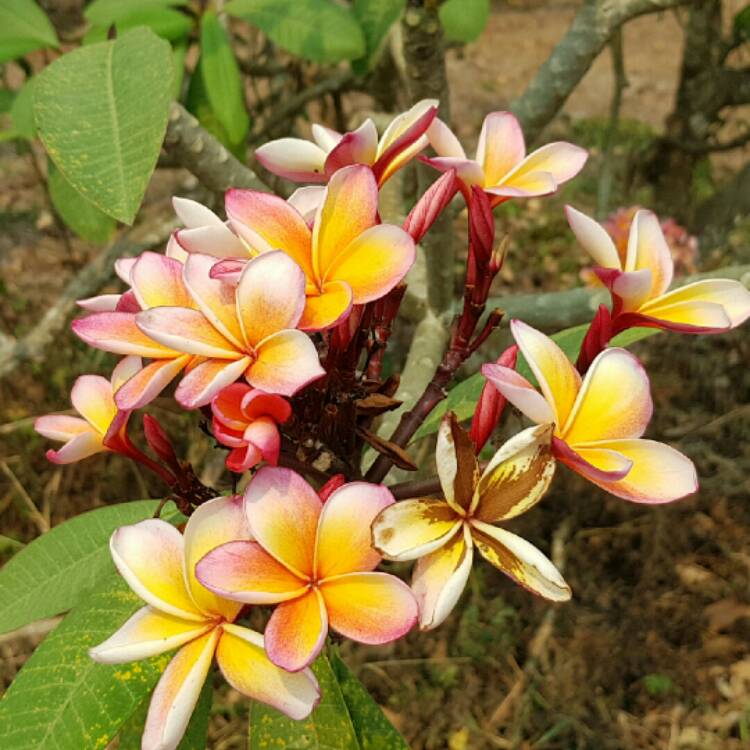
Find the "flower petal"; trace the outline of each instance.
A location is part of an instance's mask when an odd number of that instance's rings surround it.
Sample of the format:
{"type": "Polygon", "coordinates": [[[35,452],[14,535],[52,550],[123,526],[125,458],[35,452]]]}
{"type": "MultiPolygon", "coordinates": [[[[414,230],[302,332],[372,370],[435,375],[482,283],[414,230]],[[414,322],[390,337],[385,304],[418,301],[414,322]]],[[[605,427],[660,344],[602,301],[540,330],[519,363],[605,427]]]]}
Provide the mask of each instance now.
{"type": "Polygon", "coordinates": [[[130,273],[134,265],[137,261],[137,257],[130,257],[128,258],[119,258],[114,261],[114,269],[117,276],[126,284],[130,285],[130,273]]]}
{"type": "Polygon", "coordinates": [[[247,541],[231,541],[207,552],[196,564],[196,576],[199,582],[208,589],[223,598],[250,604],[272,604],[296,598],[304,594],[308,587],[308,583],[292,573],[289,569],[273,558],[257,542],[247,541]]]}
{"type": "Polygon", "coordinates": [[[514,406],[530,419],[538,424],[550,424],[555,422],[555,414],[551,406],[539,392],[521,375],[511,368],[493,363],[489,363],[482,366],[481,371],[485,378],[496,387],[501,394],[514,406]]]}
{"type": "Polygon", "coordinates": [[[541,147],[530,154],[500,181],[504,186],[517,187],[528,192],[531,186],[532,176],[545,173],[551,175],[557,186],[570,179],[580,172],[588,158],[588,152],[584,149],[566,142],[554,142],[541,147]]]}
{"type": "Polygon", "coordinates": [[[59,441],[66,441],[82,433],[88,432],[92,429],[88,422],[81,418],[62,414],[51,414],[42,416],[36,419],[34,423],[34,430],[46,438],[59,441]]]}
{"type": "Polygon", "coordinates": [[[176,750],[184,734],[209,671],[221,632],[220,628],[214,628],[211,632],[182,647],[170,662],[156,686],[149,707],[142,740],[142,750],[176,750]]]}
{"type": "Polygon", "coordinates": [[[309,666],[322,650],[328,631],[328,621],[325,602],[317,588],[312,588],[300,597],[279,604],[275,609],[266,627],[264,637],[266,652],[270,660],[276,665],[290,672],[297,672],[309,666]]]}
{"type": "Polygon", "coordinates": [[[473,517],[491,523],[516,517],[527,511],[542,499],[554,475],[555,463],[551,448],[552,428],[548,424],[529,428],[511,438],[496,452],[479,479],[473,502],[473,517]]]}
{"type": "Polygon", "coordinates": [[[385,486],[363,482],[350,482],[334,491],[327,500],[319,516],[315,556],[315,571],[318,579],[354,572],[373,570],[380,562],[381,556],[372,546],[371,526],[378,513],[395,502],[393,496],[385,486]]]}
{"type": "Polygon", "coordinates": [[[459,180],[463,182],[465,186],[470,187],[474,185],[484,186],[484,174],[481,166],[478,162],[462,157],[434,157],[430,158],[420,157],[424,162],[441,172],[445,172],[454,169],[459,180]]]}
{"type": "Polygon", "coordinates": [[[525,155],[525,142],[522,130],[516,117],[510,112],[499,111],[490,113],[486,116],[481,130],[477,147],[476,160],[483,168],[486,186],[494,186],[514,167],[522,161],[525,155]]]}
{"type": "Polygon", "coordinates": [[[119,409],[130,411],[142,408],[155,399],[189,363],[193,355],[183,355],[172,359],[157,360],[149,364],[129,379],[116,391],[115,401],[119,409]]]}
{"type": "Polygon", "coordinates": [[[620,438],[637,438],[643,434],[650,420],[653,410],[649,380],[644,368],[634,355],[622,348],[610,348],[603,351],[595,358],[586,375],[567,423],[560,433],[560,437],[573,447],[581,443],[620,438]]]}
{"type": "Polygon", "coordinates": [[[273,251],[262,254],[247,263],[240,277],[237,289],[237,313],[245,342],[253,347],[269,336],[282,330],[295,328],[301,317],[305,304],[305,276],[302,270],[289,255],[280,251],[273,251]]]}
{"type": "Polygon", "coordinates": [[[237,317],[235,288],[219,279],[211,278],[211,270],[215,263],[215,258],[204,254],[192,254],[184,264],[183,277],[184,283],[197,306],[214,327],[226,338],[236,346],[242,349],[242,336],[240,323],[237,317]]]}
{"type": "Polygon", "coordinates": [[[582,248],[590,255],[596,265],[602,267],[623,270],[619,254],[609,234],[600,224],[571,206],[566,204],[565,211],[568,223],[582,248]]]}
{"type": "Polygon", "coordinates": [[[97,375],[83,375],[77,378],[71,390],[71,402],[78,413],[102,435],[106,433],[117,411],[113,396],[111,383],[105,378],[97,375]]]}
{"type": "Polygon", "coordinates": [[[372,644],[388,643],[404,636],[416,623],[418,616],[417,602],[411,590],[403,581],[392,575],[380,572],[363,572],[341,575],[321,581],[320,591],[325,601],[330,627],[346,637],[361,643],[372,644]]]}
{"type": "Polygon", "coordinates": [[[255,158],[269,171],[286,179],[298,182],[325,182],[324,167],[326,152],[315,144],[302,139],[292,138],[281,138],[267,143],[255,150],[255,158]]]}
{"type": "Polygon", "coordinates": [[[462,524],[462,520],[448,503],[441,500],[430,498],[421,498],[400,501],[386,508],[375,519],[372,525],[372,535],[374,547],[386,558],[399,561],[416,559],[435,551],[448,543],[462,524]]]}
{"type": "Polygon", "coordinates": [[[558,185],[551,173],[538,171],[529,173],[516,177],[511,185],[503,183],[499,185],[485,187],[485,193],[506,198],[518,197],[524,198],[544,196],[552,194],[558,189],[558,185]]]}
{"type": "Polygon", "coordinates": [[[109,638],[89,651],[89,655],[94,661],[104,664],[117,664],[146,659],[177,648],[202,635],[214,627],[214,623],[209,621],[201,622],[187,620],[163,613],[147,605],[139,610],[132,616],[109,638]]]}
{"type": "Polygon", "coordinates": [[[340,170],[332,176],[328,184],[325,199],[316,216],[313,230],[312,249],[313,266],[317,280],[347,280],[330,273],[330,267],[337,258],[350,244],[357,237],[376,223],[378,207],[378,188],[372,172],[369,168],[361,165],[354,165],[340,170]]]}
{"type": "Polygon", "coordinates": [[[93,347],[117,354],[156,358],[171,357],[179,353],[170,347],[154,340],[136,326],[136,317],[133,313],[123,312],[105,312],[95,313],[73,321],[71,325],[72,329],[77,336],[93,347]]]}
{"type": "Polygon", "coordinates": [[[297,210],[309,226],[312,222],[317,211],[325,198],[325,188],[319,184],[315,186],[307,186],[298,188],[291,194],[287,200],[288,204],[297,210]]]}
{"type": "Polygon", "coordinates": [[[311,130],[313,139],[318,146],[326,152],[330,151],[342,139],[343,135],[331,128],[316,123],[312,123],[311,130]]]}
{"type": "Polygon", "coordinates": [[[242,355],[242,347],[238,347],[224,337],[200,311],[188,308],[172,307],[158,307],[143,312],[135,316],[135,322],[142,336],[152,339],[165,347],[155,358],[171,358],[182,353],[225,359],[239,359],[242,355]]]}
{"type": "Polygon", "coordinates": [[[471,570],[473,555],[473,544],[466,524],[463,530],[455,535],[448,544],[418,560],[413,572],[412,589],[418,601],[420,629],[430,630],[442,624],[454,608],[464,590],[471,570]]]}
{"type": "Polygon", "coordinates": [[[115,311],[122,295],[118,294],[103,294],[84,299],[76,300],[76,304],[83,309],[89,312],[111,312],[115,311]]]}
{"type": "Polygon", "coordinates": [[[186,583],[194,601],[202,611],[220,616],[229,621],[233,621],[242,607],[235,602],[221,599],[204,587],[196,578],[195,567],[204,556],[211,551],[230,541],[250,539],[251,535],[245,517],[242,496],[235,496],[218,497],[203,503],[196,508],[188,520],[184,530],[184,554],[186,583]]]}
{"type": "Polygon", "coordinates": [[[585,445],[586,450],[594,449],[615,451],[634,463],[625,477],[616,481],[604,482],[591,478],[593,482],[612,494],[630,501],[644,503],[664,503],[673,501],[695,492],[698,488],[697,475],[692,461],[672,447],[655,441],[643,439],[623,439],[600,441],[585,445]]]}
{"type": "Polygon", "coordinates": [[[184,225],[188,228],[194,228],[204,226],[223,226],[222,220],[210,209],[204,205],[196,201],[178,196],[173,196],[172,201],[172,205],[175,212],[184,225]]]}
{"type": "MultiPolygon", "coordinates": [[[[560,430],[566,423],[581,386],[581,377],[573,365],[561,349],[547,336],[519,320],[513,320],[510,325],[512,333],[529,366],[534,374],[547,401],[554,408],[556,424],[560,430]]],[[[513,400],[506,394],[509,401],[513,400]]]]}
{"type": "Polygon", "coordinates": [[[670,250],[665,238],[658,219],[653,212],[646,210],[640,210],[635,213],[630,229],[625,267],[626,271],[646,269],[650,270],[652,275],[652,286],[650,296],[654,298],[664,293],[671,283],[673,274],[673,262],[670,250]]]}
{"type": "Polygon", "coordinates": [[[243,439],[254,447],[260,452],[262,459],[273,465],[277,464],[280,451],[281,439],[279,431],[276,423],[271,417],[259,417],[246,427],[244,432],[243,439]]]}
{"type": "Polygon", "coordinates": [[[87,425],[87,431],[76,435],[57,451],[49,449],[46,453],[46,457],[50,462],[61,465],[73,463],[84,459],[99,452],[107,450],[103,444],[103,437],[91,427],[87,425]]]}
{"type": "Polygon", "coordinates": [[[269,393],[291,396],[313,381],[326,374],[320,364],[317,351],[313,342],[306,334],[298,330],[285,330],[272,335],[262,341],[257,348],[257,360],[248,367],[246,378],[251,385],[269,393]]]}
{"type": "Polygon", "coordinates": [[[266,467],[257,472],[244,493],[245,508],[251,532],[264,549],[276,559],[305,580],[313,575],[314,552],[318,521],[321,512],[322,504],[315,490],[298,474],[288,469],[272,467],[266,467]]]}
{"type": "Polygon", "coordinates": [[[225,202],[227,214],[238,232],[256,255],[273,250],[282,250],[300,266],[308,278],[313,278],[311,249],[312,235],[302,215],[292,203],[272,194],[249,190],[231,189],[226,193],[225,202]]]}
{"type": "Polygon", "coordinates": [[[596,266],[592,271],[611,293],[615,301],[615,309],[616,315],[620,315],[624,311],[631,311],[638,310],[641,306],[650,296],[653,283],[651,271],[647,269],[626,272],[596,266]]]}
{"type": "Polygon", "coordinates": [[[302,317],[298,325],[300,329],[307,331],[318,331],[334,327],[344,320],[350,313],[353,303],[353,295],[351,286],[346,281],[330,281],[323,284],[322,292],[320,294],[308,296],[302,317]]]}
{"type": "Polygon", "coordinates": [[[427,131],[428,140],[438,157],[450,157],[460,159],[466,159],[466,154],[460,142],[448,126],[440,119],[436,117],[430,125],[427,131]]]}
{"type": "Polygon", "coordinates": [[[463,515],[468,511],[479,476],[479,468],[474,451],[474,447],[468,434],[459,424],[453,412],[448,412],[441,421],[438,432],[436,450],[436,464],[441,487],[447,502],[459,515],[463,515]]]}
{"type": "Polygon", "coordinates": [[[526,540],[506,530],[473,519],[472,524],[472,537],[481,555],[492,565],[529,591],[552,601],[568,601],[571,596],[571,590],[553,563],[539,550],[526,540]]]}
{"type": "MultiPolygon", "coordinates": [[[[175,232],[174,237],[180,248],[191,254],[201,254],[210,256],[214,258],[237,258],[244,259],[248,257],[249,253],[247,248],[242,241],[228,226],[222,224],[218,226],[203,226],[190,229],[182,229],[175,232]]],[[[186,260],[176,259],[182,262],[186,260]]]]}
{"type": "Polygon", "coordinates": [[[144,252],[138,259],[131,271],[131,284],[137,300],[142,309],[162,306],[195,307],[182,280],[183,265],[178,261],[153,252],[144,252]]]}
{"type": "Polygon", "coordinates": [[[181,381],[175,392],[175,398],[185,409],[193,409],[209,404],[213,397],[223,389],[237,380],[246,370],[250,362],[249,358],[245,357],[234,361],[229,361],[222,359],[209,360],[200,364],[189,372],[181,381]]]}
{"type": "Polygon", "coordinates": [[[573,448],[555,436],[553,440],[553,451],[556,458],[574,471],[592,482],[609,482],[619,480],[626,476],[634,463],[617,451],[602,448],[577,446],[573,448]]]}
{"type": "Polygon", "coordinates": [[[376,127],[371,119],[367,118],[356,130],[348,132],[341,137],[328,153],[325,163],[325,173],[329,176],[333,175],[337,170],[350,165],[359,164],[370,166],[374,163],[378,146],[378,136],[376,127]]]}
{"type": "Polygon", "coordinates": [[[249,698],[270,705],[296,721],[307,717],[320,700],[320,691],[317,681],[310,670],[291,673],[281,669],[272,663],[265,652],[263,636],[247,628],[225,623],[216,651],[216,659],[224,677],[233,688],[249,698]]]}
{"type": "Polygon", "coordinates": [[[352,288],[354,304],[363,304],[382,297],[401,281],[413,264],[416,256],[416,248],[410,235],[400,228],[392,225],[379,225],[367,229],[349,243],[328,266],[325,275],[325,282],[344,281],[352,288]]]}
{"type": "Polygon", "coordinates": [[[291,406],[288,401],[282,397],[275,395],[266,393],[257,389],[253,389],[243,396],[241,404],[242,413],[247,420],[251,419],[255,419],[262,416],[268,416],[272,417],[274,421],[280,424],[285,422],[290,418],[292,413],[291,406]]]}
{"type": "Polygon", "coordinates": [[[183,575],[183,537],[177,529],[167,522],[157,519],[147,519],[136,524],[117,528],[110,540],[110,550],[116,567],[132,590],[147,603],[164,613],[189,620],[202,621],[205,617],[196,606],[187,589],[183,575]]]}

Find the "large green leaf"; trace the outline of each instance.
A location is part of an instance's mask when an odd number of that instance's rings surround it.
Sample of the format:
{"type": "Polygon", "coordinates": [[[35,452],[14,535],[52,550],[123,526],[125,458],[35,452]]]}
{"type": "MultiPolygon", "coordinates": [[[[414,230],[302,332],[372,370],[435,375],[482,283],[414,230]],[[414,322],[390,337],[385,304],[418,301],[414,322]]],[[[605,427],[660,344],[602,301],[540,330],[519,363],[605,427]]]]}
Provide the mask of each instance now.
{"type": "Polygon", "coordinates": [[[366,44],[362,30],[350,10],[331,0],[232,0],[224,7],[228,13],[245,19],[262,30],[276,45],[298,56],[318,62],[333,62],[358,59],[366,54],[366,44]]]}
{"type": "Polygon", "coordinates": [[[45,47],[56,47],[58,43],[57,37],[53,28],[46,15],[34,0],[1,0],[0,5],[0,63],[20,57],[32,51],[45,47]]]}
{"type": "Polygon", "coordinates": [[[361,27],[364,35],[366,46],[366,57],[357,63],[354,70],[359,74],[363,74],[375,58],[381,43],[392,25],[400,16],[405,6],[405,0],[354,0],[352,7],[353,12],[361,27]]]}
{"type": "MultiPolygon", "coordinates": [[[[417,440],[437,431],[442,417],[449,409],[455,412],[459,420],[465,420],[472,416],[483,387],[486,381],[479,372],[464,380],[449,391],[448,396],[430,414],[415,434],[413,439],[417,440]]],[[[585,323],[550,336],[572,361],[576,360],[584,337],[589,326],[585,323]]],[[[632,328],[618,335],[612,341],[612,345],[625,347],[639,340],[658,333],[658,329],[648,328],[632,328]]],[[[533,375],[523,357],[519,356],[517,371],[531,381],[535,382],[533,375]]]]}
{"type": "Polygon", "coordinates": [[[489,16],[489,0],[447,0],[439,8],[439,17],[447,40],[466,43],[473,41],[479,37],[484,29],[489,16]]]}
{"type": "Polygon", "coordinates": [[[243,142],[249,128],[249,119],[246,107],[241,76],[230,42],[215,13],[209,11],[204,13],[201,22],[201,59],[200,72],[208,99],[211,107],[233,145],[238,145],[243,142]]]}
{"type": "Polygon", "coordinates": [[[110,27],[114,26],[117,34],[121,35],[129,30],[140,26],[144,26],[149,28],[160,37],[172,41],[183,39],[191,30],[193,26],[193,20],[188,16],[170,8],[148,7],[134,10],[124,3],[115,18],[103,25],[94,25],[86,34],[84,38],[84,45],[106,40],[110,27]]]}
{"type": "MultiPolygon", "coordinates": [[[[152,516],[158,504],[155,500],[144,500],[102,507],[75,517],[55,527],[20,550],[0,571],[0,632],[7,632],[42,618],[54,616],[70,609],[84,599],[101,578],[113,569],[109,549],[109,539],[113,531],[120,526],[134,523],[152,516]]],[[[171,503],[162,515],[165,520],[179,522],[183,518],[171,503]]]]}
{"type": "Polygon", "coordinates": [[[138,28],[115,40],[84,47],[62,56],[37,76],[34,91],[34,111],[39,134],[49,154],[68,181],[82,194],[104,212],[125,223],[132,223],[157,160],[165,131],[172,88],[172,59],[170,45],[146,28],[138,28]]]}
{"type": "Polygon", "coordinates": [[[366,689],[337,654],[330,656],[330,665],[337,680],[359,742],[361,750],[409,750],[406,741],[388,720],[366,689]]]}
{"type": "Polygon", "coordinates": [[[51,200],[56,212],[68,227],[72,229],[77,235],[90,242],[101,244],[107,242],[115,228],[116,224],[112,218],[105,214],[73,188],[54,164],[53,160],[48,160],[48,180],[47,185],[51,200]]]}
{"type": "MultiPolygon", "coordinates": [[[[213,688],[211,675],[209,674],[187,728],[177,750],[206,750],[209,719],[213,695],[213,688]]],[[[141,750],[141,739],[151,697],[147,696],[123,725],[118,736],[119,740],[118,750],[141,750]]]]}
{"type": "Polygon", "coordinates": [[[99,586],[50,633],[21,670],[0,702],[0,746],[5,750],[103,750],[122,725],[153,687],[169,659],[168,654],[146,661],[115,666],[98,664],[88,657],[88,650],[110,636],[142,603],[114,572],[101,581],[99,586]]]}
{"type": "Polygon", "coordinates": [[[293,721],[276,710],[254,701],[251,706],[249,728],[249,750],[264,750],[277,747],[289,750],[404,750],[408,747],[363,688],[340,660],[334,656],[330,662],[326,656],[320,656],[313,666],[313,670],[319,682],[322,695],[320,704],[306,721],[293,721]]]}

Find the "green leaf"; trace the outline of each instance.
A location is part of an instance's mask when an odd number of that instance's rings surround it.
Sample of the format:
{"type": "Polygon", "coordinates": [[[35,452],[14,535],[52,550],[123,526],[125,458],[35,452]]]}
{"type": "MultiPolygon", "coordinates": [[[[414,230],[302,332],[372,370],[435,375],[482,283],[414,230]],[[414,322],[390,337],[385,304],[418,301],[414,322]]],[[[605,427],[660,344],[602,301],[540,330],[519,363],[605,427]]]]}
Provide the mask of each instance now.
{"type": "Polygon", "coordinates": [[[115,229],[116,223],[112,218],[102,212],[70,185],[51,159],[48,159],[48,179],[47,186],[54,209],[67,226],[71,228],[77,235],[90,242],[100,244],[106,243],[115,229]]]}
{"type": "Polygon", "coordinates": [[[193,27],[193,21],[189,16],[169,8],[149,8],[133,11],[123,6],[124,13],[115,20],[103,26],[93,26],[87,33],[85,42],[90,43],[105,39],[109,28],[113,25],[120,36],[127,31],[142,26],[150,28],[154,33],[163,38],[170,41],[180,40],[186,37],[193,27]]]}
{"type": "Polygon", "coordinates": [[[181,96],[185,74],[185,61],[188,49],[188,45],[185,43],[175,44],[172,51],[174,76],[172,96],[174,100],[179,100],[181,96]]]}
{"type": "MultiPolygon", "coordinates": [[[[209,719],[213,695],[213,687],[210,673],[209,674],[182,740],[176,750],[206,750],[209,719]]],[[[118,750],[141,750],[141,740],[150,701],[150,694],[141,703],[127,721],[123,724],[119,734],[119,741],[118,750]]]]}
{"type": "Polygon", "coordinates": [[[364,59],[356,61],[354,65],[355,72],[360,75],[365,73],[376,57],[379,48],[390,28],[399,18],[405,7],[405,0],[354,0],[352,10],[362,29],[366,45],[366,55],[364,59]]]}
{"type": "Polygon", "coordinates": [[[24,547],[23,543],[12,537],[0,533],[0,555],[6,555],[15,553],[24,547]]]}
{"type": "Polygon", "coordinates": [[[444,30],[445,38],[450,41],[466,43],[473,41],[479,37],[484,29],[489,16],[489,0],[446,0],[439,8],[439,17],[444,30]]]}
{"type": "Polygon", "coordinates": [[[743,41],[750,39],[750,5],[746,5],[743,9],[738,12],[734,17],[733,24],[734,35],[736,40],[743,41]]]}
{"type": "Polygon", "coordinates": [[[32,0],[3,0],[0,4],[0,63],[20,57],[37,49],[48,47],[58,47],[58,40],[56,34],[44,11],[32,0]]]}
{"type": "Polygon", "coordinates": [[[362,750],[409,750],[407,743],[401,735],[393,726],[362,684],[337,654],[331,654],[330,665],[336,677],[349,713],[362,750]]]}
{"type": "Polygon", "coordinates": [[[19,90],[11,107],[10,112],[14,132],[20,136],[28,140],[32,140],[36,135],[36,126],[34,120],[33,105],[33,101],[35,78],[30,78],[25,83],[23,87],[19,90]]]}
{"type": "Polygon", "coordinates": [[[0,746],[5,750],[103,750],[124,722],[154,686],[170,657],[167,653],[151,660],[115,666],[98,664],[88,657],[88,650],[113,634],[136,609],[143,605],[118,575],[111,574],[51,632],[26,663],[0,702],[0,746]]]}
{"type": "Polygon", "coordinates": [[[115,40],[83,47],[61,57],[37,76],[34,91],[34,111],[39,134],[49,154],[68,181],[85,197],[110,216],[126,223],[132,223],[157,160],[166,128],[172,89],[172,62],[170,45],[145,28],[138,28],[115,40]]]}
{"type": "Polygon", "coordinates": [[[298,56],[317,62],[327,63],[360,58],[366,54],[366,44],[362,30],[350,10],[331,0],[231,0],[224,8],[229,13],[242,18],[261,29],[276,45],[298,56]]]}
{"type": "Polygon", "coordinates": [[[320,685],[322,696],[320,704],[306,721],[293,721],[276,710],[256,702],[251,703],[249,729],[249,750],[264,750],[277,747],[289,750],[408,750],[406,743],[385,717],[367,692],[338,657],[334,655],[330,660],[325,656],[320,656],[312,667],[320,685]]]}
{"type": "Polygon", "coordinates": [[[183,6],[188,5],[188,0],[95,0],[84,9],[84,15],[92,24],[106,27],[129,14],[163,8],[183,6]]]}
{"type": "MultiPolygon", "coordinates": [[[[84,599],[101,578],[113,569],[109,549],[109,537],[118,526],[135,523],[152,516],[158,504],[156,500],[144,500],[102,507],[77,516],[57,526],[33,541],[15,555],[0,571],[0,633],[10,631],[40,619],[53,616],[70,609],[84,599]]],[[[161,516],[166,520],[179,523],[183,518],[171,504],[161,516]]]]}
{"type": "Polygon", "coordinates": [[[4,114],[9,112],[12,105],[16,97],[16,92],[12,91],[8,89],[2,88],[0,91],[0,114],[4,114]]]}
{"type": "MultiPolygon", "coordinates": [[[[413,440],[417,440],[437,431],[442,417],[449,410],[454,411],[460,421],[470,418],[475,411],[485,380],[481,373],[476,373],[459,383],[449,391],[448,397],[433,410],[415,434],[413,440]]],[[[584,337],[589,326],[585,324],[558,332],[551,337],[572,361],[576,361],[584,337]]],[[[631,328],[612,339],[611,346],[626,347],[637,341],[658,333],[659,329],[647,328],[631,328]]],[[[517,370],[522,375],[533,383],[536,382],[523,356],[519,356],[517,370]]]]}
{"type": "Polygon", "coordinates": [[[235,145],[240,145],[244,140],[249,128],[249,119],[246,107],[241,75],[229,40],[215,13],[209,11],[204,13],[201,22],[201,59],[200,72],[209,103],[218,120],[226,132],[230,142],[235,145]]]}

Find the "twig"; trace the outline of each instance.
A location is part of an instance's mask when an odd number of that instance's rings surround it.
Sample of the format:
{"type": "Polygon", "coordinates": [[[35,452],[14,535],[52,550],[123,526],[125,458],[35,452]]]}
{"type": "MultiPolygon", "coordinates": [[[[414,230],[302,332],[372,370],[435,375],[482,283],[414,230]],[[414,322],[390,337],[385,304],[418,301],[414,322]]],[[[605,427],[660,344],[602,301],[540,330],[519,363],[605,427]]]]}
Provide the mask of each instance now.
{"type": "Polygon", "coordinates": [[[520,120],[528,143],[534,142],[539,136],[544,127],[551,121],[584,76],[615,30],[627,21],[640,15],[669,9],[687,3],[692,0],[587,0],[578,12],[566,34],[540,69],[521,97],[512,104],[511,108],[520,120]]]}
{"type": "Polygon", "coordinates": [[[442,493],[440,482],[437,476],[425,479],[415,480],[400,483],[393,485],[388,488],[391,492],[396,500],[421,497],[432,497],[442,493]]]}
{"type": "Polygon", "coordinates": [[[0,461],[0,470],[9,480],[17,492],[28,512],[31,519],[34,522],[41,535],[49,531],[49,523],[39,511],[31,497],[5,461],[0,461]]]}

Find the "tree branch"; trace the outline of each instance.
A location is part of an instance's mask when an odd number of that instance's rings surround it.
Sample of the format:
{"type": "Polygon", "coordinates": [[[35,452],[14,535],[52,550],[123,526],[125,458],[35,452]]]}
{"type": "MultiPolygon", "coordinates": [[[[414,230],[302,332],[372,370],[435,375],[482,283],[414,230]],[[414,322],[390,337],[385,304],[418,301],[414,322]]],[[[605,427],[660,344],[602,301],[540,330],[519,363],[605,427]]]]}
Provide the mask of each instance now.
{"type": "Polygon", "coordinates": [[[691,0],[587,0],[576,16],[569,30],[540,69],[521,97],[512,104],[511,108],[520,120],[528,143],[535,141],[543,129],[554,117],[583,77],[614,32],[625,22],[640,15],[672,8],[686,3],[691,0]]]}

